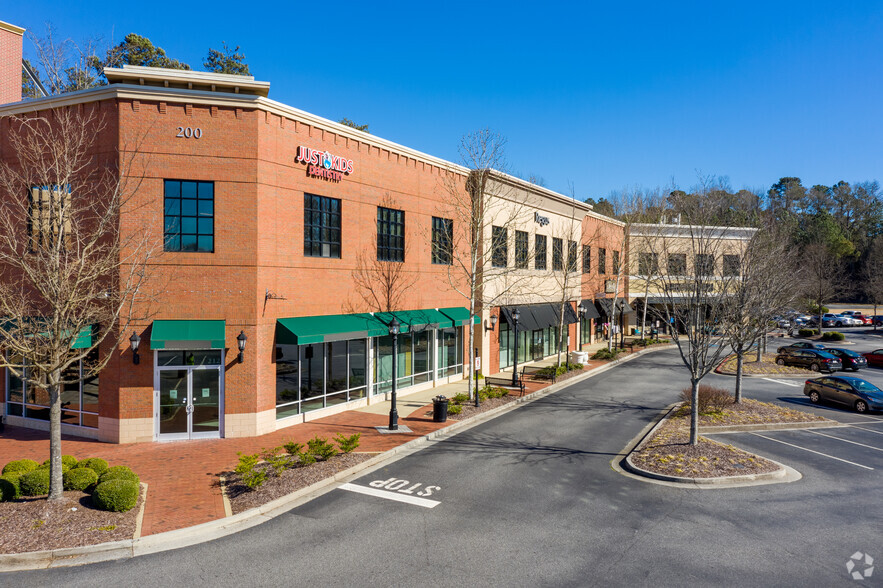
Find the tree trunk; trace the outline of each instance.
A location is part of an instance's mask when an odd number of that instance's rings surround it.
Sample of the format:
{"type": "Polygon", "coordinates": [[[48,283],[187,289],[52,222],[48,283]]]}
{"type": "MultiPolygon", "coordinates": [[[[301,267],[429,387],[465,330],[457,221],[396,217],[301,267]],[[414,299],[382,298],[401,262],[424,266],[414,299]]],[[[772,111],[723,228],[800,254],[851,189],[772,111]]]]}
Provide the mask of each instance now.
{"type": "MultiPolygon", "coordinates": [[[[48,500],[58,500],[63,498],[63,478],[61,453],[61,416],[60,387],[58,383],[47,385],[50,398],[50,486],[48,500]]],[[[52,378],[56,383],[60,378],[60,373],[56,371],[52,373],[52,378]]]]}
{"type": "Polygon", "coordinates": [[[470,319],[468,327],[469,334],[468,343],[468,351],[467,355],[469,360],[469,366],[467,371],[468,375],[468,398],[474,398],[475,406],[479,406],[479,400],[477,391],[474,387],[473,375],[475,362],[473,358],[475,302],[474,304],[474,297],[470,302],[470,319]]]}
{"type": "Polygon", "coordinates": [[[692,447],[698,445],[698,394],[699,380],[691,379],[691,406],[690,437],[689,443],[692,447]]]}
{"type": "Polygon", "coordinates": [[[875,331],[876,333],[877,327],[877,318],[876,320],[877,312],[877,305],[875,302],[874,307],[874,316],[873,314],[872,319],[873,331],[875,331]]]}
{"type": "Polygon", "coordinates": [[[735,397],[735,403],[740,403],[742,398],[743,363],[744,359],[743,356],[743,352],[739,351],[736,355],[736,374],[735,397]]]}
{"type": "Polygon", "coordinates": [[[763,352],[761,344],[761,338],[762,337],[758,336],[757,341],[757,347],[756,360],[759,364],[762,360],[762,354],[763,352]]]}

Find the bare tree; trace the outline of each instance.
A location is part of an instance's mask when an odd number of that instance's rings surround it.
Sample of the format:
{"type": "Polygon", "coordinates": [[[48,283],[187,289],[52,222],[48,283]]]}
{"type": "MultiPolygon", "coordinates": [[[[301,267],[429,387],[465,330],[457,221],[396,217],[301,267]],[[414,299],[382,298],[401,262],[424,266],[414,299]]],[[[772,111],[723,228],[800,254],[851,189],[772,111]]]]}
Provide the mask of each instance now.
{"type": "Polygon", "coordinates": [[[823,324],[822,317],[824,304],[837,296],[845,293],[848,287],[848,281],[844,266],[840,258],[824,242],[812,242],[805,246],[800,256],[800,265],[803,271],[803,278],[806,296],[816,304],[819,332],[823,332],[823,324]]]}
{"type": "Polygon", "coordinates": [[[733,277],[724,275],[720,268],[722,255],[726,249],[726,228],[707,225],[709,207],[705,202],[714,188],[713,179],[702,179],[700,185],[693,191],[699,196],[681,207],[681,225],[640,225],[648,250],[666,263],[666,268],[660,272],[655,282],[662,304],[654,312],[672,326],[671,336],[678,349],[682,362],[689,372],[691,387],[691,412],[690,445],[698,445],[698,391],[701,380],[719,364],[725,352],[723,325],[726,318],[726,300],[730,293],[733,277]]]}
{"type": "MultiPolygon", "coordinates": [[[[558,339],[556,343],[556,360],[557,366],[561,366],[561,349],[565,346],[566,338],[565,329],[569,328],[569,324],[565,325],[566,309],[574,299],[578,301],[581,291],[581,284],[582,278],[579,262],[579,246],[593,240],[581,237],[583,220],[577,218],[574,198],[569,219],[558,226],[552,233],[552,254],[553,258],[548,281],[554,288],[553,298],[558,308],[558,339]]],[[[565,364],[570,365],[567,354],[565,351],[565,364]]],[[[574,190],[571,185],[571,196],[574,197],[574,190]]]]}
{"type": "Polygon", "coordinates": [[[872,319],[875,332],[877,328],[877,308],[879,304],[883,304],[883,237],[877,237],[872,243],[869,254],[862,269],[862,276],[865,293],[874,306],[874,318],[872,319]]]}
{"type": "Polygon", "coordinates": [[[62,38],[50,23],[46,23],[45,33],[41,36],[28,32],[27,37],[34,46],[38,68],[42,75],[43,85],[49,94],[53,95],[80,90],[100,85],[98,62],[98,53],[106,48],[99,39],[89,38],[78,43],[70,38],[62,38]]]}
{"type": "Polygon", "coordinates": [[[468,392],[478,406],[478,394],[474,393],[474,319],[483,308],[496,305],[518,290],[525,282],[528,276],[509,261],[508,241],[525,215],[530,199],[526,192],[515,190],[510,176],[506,175],[505,138],[489,129],[484,129],[462,137],[458,150],[463,165],[469,170],[465,177],[458,171],[446,173],[443,180],[447,202],[440,207],[439,215],[453,221],[451,240],[451,262],[448,266],[448,276],[451,287],[468,301],[470,317],[468,340],[468,392]]]}
{"type": "Polygon", "coordinates": [[[140,183],[127,175],[129,170],[116,153],[98,153],[95,142],[105,125],[92,108],[54,110],[41,117],[10,118],[5,123],[10,131],[4,139],[10,155],[0,163],[0,314],[6,319],[0,325],[5,354],[0,355],[0,365],[21,380],[25,393],[47,395],[50,408],[50,500],[62,497],[61,428],[61,394],[63,387],[97,375],[114,354],[107,345],[102,356],[97,350],[106,342],[117,348],[131,322],[146,318],[147,306],[141,294],[147,278],[147,264],[159,244],[145,229],[121,230],[120,214],[140,215],[142,228],[154,225],[143,210],[136,209],[131,197],[140,183]]]}
{"type": "MultiPolygon", "coordinates": [[[[381,259],[378,244],[378,231],[374,231],[374,235],[371,246],[360,251],[357,257],[355,267],[351,273],[358,302],[345,304],[344,312],[363,312],[366,308],[373,312],[391,312],[402,307],[401,303],[408,291],[416,284],[418,277],[417,273],[407,270],[405,261],[411,248],[410,241],[404,234],[399,235],[403,240],[401,261],[381,259]]],[[[398,202],[387,193],[378,205],[387,209],[399,209],[398,202]]]]}

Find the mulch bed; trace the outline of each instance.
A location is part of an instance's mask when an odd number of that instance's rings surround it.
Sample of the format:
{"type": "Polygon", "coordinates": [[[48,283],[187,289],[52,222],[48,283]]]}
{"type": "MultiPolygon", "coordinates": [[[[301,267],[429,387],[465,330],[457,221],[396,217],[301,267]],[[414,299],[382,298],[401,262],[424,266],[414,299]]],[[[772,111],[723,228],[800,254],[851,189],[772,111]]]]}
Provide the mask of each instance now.
{"type": "Polygon", "coordinates": [[[98,510],[91,505],[90,494],[78,491],[65,491],[63,499],[49,502],[45,497],[31,497],[0,503],[0,553],[7,554],[85,546],[106,542],[133,539],[137,523],[137,519],[144,497],[143,490],[136,507],[123,513],[98,510]]]}
{"type": "MultiPolygon", "coordinates": [[[[756,362],[756,352],[743,358],[743,375],[813,375],[817,372],[794,366],[780,366],[775,363],[776,353],[771,353],[763,354],[761,362],[756,362]]],[[[717,370],[718,373],[729,375],[736,375],[736,356],[730,356],[721,363],[717,370]]]]}
{"type": "Polygon", "coordinates": [[[330,477],[341,471],[347,469],[374,457],[378,453],[353,453],[339,454],[326,461],[322,461],[306,466],[302,466],[285,470],[276,478],[271,472],[264,483],[258,488],[251,490],[242,483],[238,475],[232,472],[225,473],[225,493],[230,501],[233,514],[237,514],[246,510],[260,506],[330,477]]]}
{"type": "MultiPolygon", "coordinates": [[[[698,446],[689,446],[689,433],[690,419],[688,406],[682,405],[647,439],[629,456],[633,464],[643,469],[659,474],[690,478],[711,478],[765,473],[777,470],[779,466],[765,459],[729,445],[710,440],[700,436],[698,446]]],[[[745,399],[739,404],[734,404],[718,413],[700,414],[699,426],[717,426],[805,422],[828,420],[807,413],[749,399],[745,399]]]]}

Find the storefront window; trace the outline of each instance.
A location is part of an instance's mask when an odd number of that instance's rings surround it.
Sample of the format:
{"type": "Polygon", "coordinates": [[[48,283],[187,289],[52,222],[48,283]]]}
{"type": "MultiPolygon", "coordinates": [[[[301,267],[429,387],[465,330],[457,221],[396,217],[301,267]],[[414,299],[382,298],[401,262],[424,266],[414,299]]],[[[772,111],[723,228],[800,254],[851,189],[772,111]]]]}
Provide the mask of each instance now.
{"type": "Polygon", "coordinates": [[[580,319],[580,344],[586,344],[590,343],[591,335],[591,319],[590,319],[584,317],[580,319]]]}
{"type": "Polygon", "coordinates": [[[437,331],[437,354],[438,360],[437,377],[441,378],[461,373],[463,370],[462,359],[462,327],[454,327],[437,331]]]}
{"type": "Polygon", "coordinates": [[[165,251],[197,252],[214,252],[214,182],[164,180],[164,235],[165,251]]]}
{"type": "Polygon", "coordinates": [[[364,339],[349,340],[298,346],[276,344],[276,418],[280,419],[365,397],[365,373],[367,362],[367,345],[364,339]]]}
{"type": "Polygon", "coordinates": [[[498,323],[499,333],[499,370],[513,365],[514,343],[511,330],[507,321],[502,321],[498,323]]]}
{"type": "MultiPolygon", "coordinates": [[[[98,362],[98,349],[91,351],[86,358],[64,372],[62,377],[69,382],[63,385],[60,392],[61,410],[61,422],[67,425],[98,428],[98,400],[99,378],[97,374],[88,377],[89,366],[98,362]]],[[[6,415],[49,421],[50,404],[48,391],[35,383],[29,383],[26,392],[22,380],[7,370],[6,394],[6,415]]],[[[28,378],[28,366],[23,362],[24,377],[28,378]]]]}
{"type": "MultiPolygon", "coordinates": [[[[431,330],[402,334],[398,335],[398,355],[396,363],[396,368],[398,373],[397,388],[404,388],[431,380],[431,372],[429,348],[431,330]]],[[[392,336],[382,336],[374,339],[375,351],[374,362],[375,368],[374,373],[374,394],[384,393],[390,391],[392,382],[392,336]]]]}

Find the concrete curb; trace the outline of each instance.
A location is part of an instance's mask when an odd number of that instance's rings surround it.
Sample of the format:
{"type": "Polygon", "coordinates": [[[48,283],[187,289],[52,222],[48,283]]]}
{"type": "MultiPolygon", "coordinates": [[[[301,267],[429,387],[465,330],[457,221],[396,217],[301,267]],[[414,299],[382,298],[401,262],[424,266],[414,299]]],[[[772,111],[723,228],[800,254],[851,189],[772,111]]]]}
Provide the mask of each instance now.
{"type": "Polygon", "coordinates": [[[714,426],[699,427],[699,433],[703,435],[710,435],[724,433],[733,433],[759,431],[772,431],[802,429],[817,428],[834,428],[847,426],[832,420],[827,420],[823,421],[815,421],[788,423],[760,424],[746,425],[714,426]]]}
{"type": "MultiPolygon", "coordinates": [[[[676,403],[667,407],[660,414],[657,421],[644,428],[611,463],[613,469],[621,474],[648,482],[671,486],[701,489],[731,488],[776,483],[786,483],[796,481],[802,478],[801,474],[789,466],[763,456],[758,456],[780,467],[773,472],[711,478],[692,478],[660,474],[643,469],[631,461],[632,453],[643,445],[669,417],[671,413],[680,403],[676,403]]],[[[773,430],[777,427],[786,429],[811,428],[778,424],[780,425],[750,425],[742,426],[742,430],[773,430]]],[[[733,430],[716,432],[738,432],[739,426],[719,427],[733,430]]],[[[702,434],[710,434],[707,427],[699,432],[702,434]]],[[[838,425],[825,424],[829,427],[838,425]]],[[[809,423],[799,423],[805,425],[809,423]]]]}
{"type": "Polygon", "coordinates": [[[430,441],[442,440],[493,419],[522,405],[538,400],[565,388],[605,372],[620,364],[645,354],[668,349],[668,344],[641,350],[561,382],[556,383],[506,404],[434,431],[387,451],[324,480],[256,508],[231,516],[190,527],[122,541],[98,544],[90,546],[14,554],[0,554],[0,573],[80,565],[128,558],[186,547],[224,537],[263,523],[334,489],[340,485],[409,455],[423,448],[430,441]]]}

